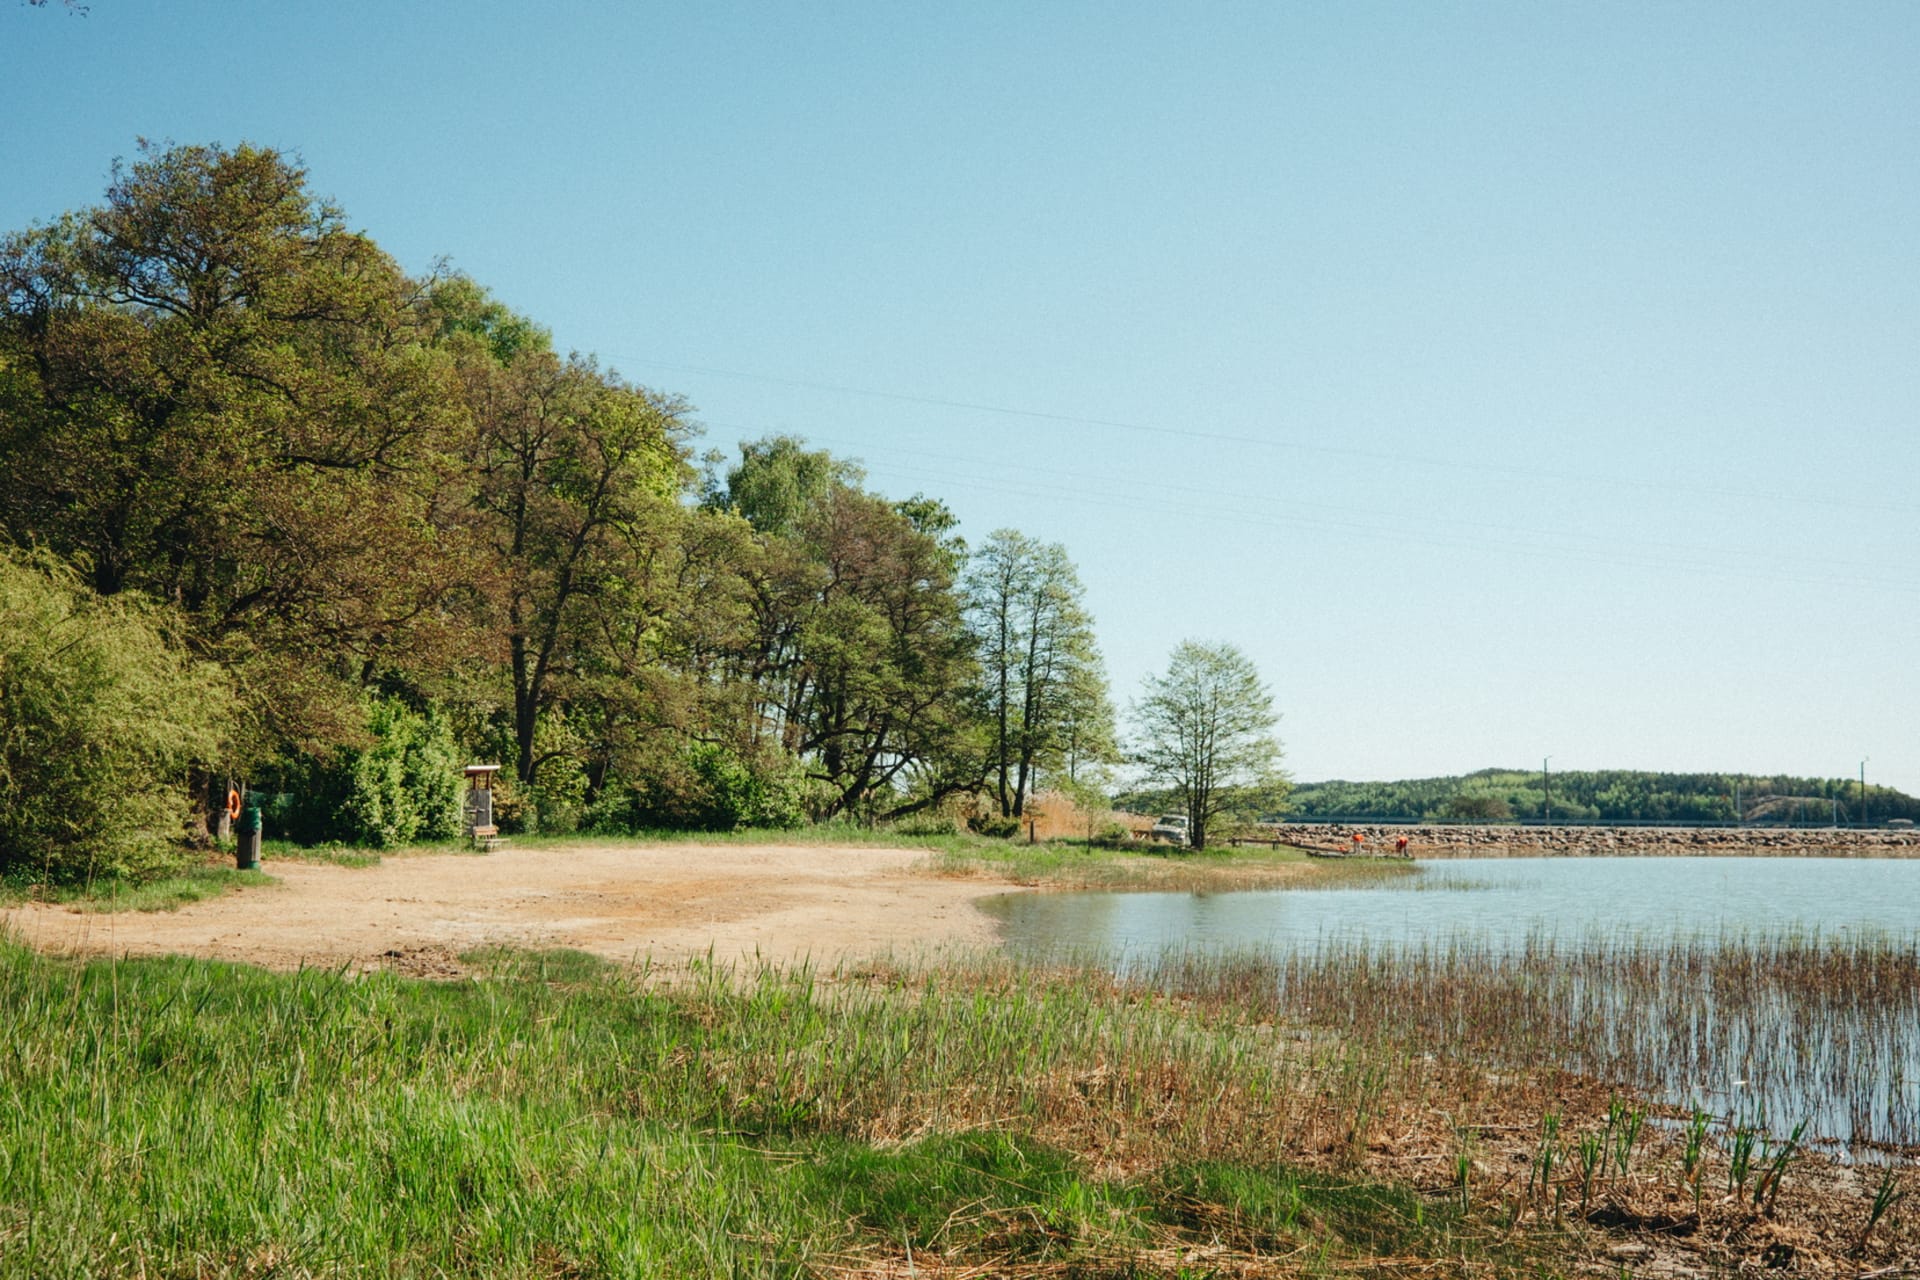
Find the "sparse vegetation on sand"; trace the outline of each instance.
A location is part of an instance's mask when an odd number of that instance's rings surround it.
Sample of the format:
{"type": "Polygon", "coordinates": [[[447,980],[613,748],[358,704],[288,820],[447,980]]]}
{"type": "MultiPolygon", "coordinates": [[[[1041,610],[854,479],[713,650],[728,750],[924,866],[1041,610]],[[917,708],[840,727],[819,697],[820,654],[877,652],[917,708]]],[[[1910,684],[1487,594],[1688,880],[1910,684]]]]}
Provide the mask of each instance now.
{"type": "Polygon", "coordinates": [[[938,849],[928,867],[940,874],[1004,879],[1015,884],[1053,889],[1144,890],[1176,892],[1215,892],[1267,888],[1356,887],[1419,874],[1411,862],[1383,859],[1313,860],[1302,850],[1286,846],[1218,847],[1199,854],[1143,844],[1117,846],[1066,840],[1036,842],[959,840],[938,849]]]}

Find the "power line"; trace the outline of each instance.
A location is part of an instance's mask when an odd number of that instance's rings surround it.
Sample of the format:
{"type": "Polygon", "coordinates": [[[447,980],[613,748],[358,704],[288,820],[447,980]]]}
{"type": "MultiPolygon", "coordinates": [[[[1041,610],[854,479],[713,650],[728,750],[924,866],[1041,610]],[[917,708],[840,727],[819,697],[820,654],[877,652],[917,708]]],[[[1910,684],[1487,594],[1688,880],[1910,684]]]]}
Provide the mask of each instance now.
{"type": "Polygon", "coordinates": [[[1097,427],[1157,436],[1243,445],[1394,464],[1410,465],[1585,485],[1603,485],[1658,493],[1826,507],[1853,510],[1867,509],[1920,515],[1920,506],[1835,497],[1738,489],[1718,486],[1679,484],[1620,476],[1607,476],[1358,448],[1054,412],[923,394],[895,391],[617,354],[608,358],[632,365],[808,390],[1032,420],[1067,426],[1097,427]]]}
{"type": "MultiPolygon", "coordinates": [[[[1787,556],[1674,543],[1641,543],[1574,531],[1549,531],[1424,516],[1418,528],[1383,520],[1355,519],[1349,507],[1290,499],[1282,509],[1270,495],[1254,495],[1155,480],[1057,471],[1050,473],[1080,484],[1055,484],[997,472],[985,479],[951,469],[979,465],[979,460],[897,446],[885,446],[880,450],[949,464],[936,472],[887,461],[886,473],[914,482],[1047,502],[1065,501],[1084,506],[1137,513],[1147,508],[1148,500],[1089,492],[1085,485],[1122,485],[1146,493],[1156,514],[1167,514],[1167,493],[1186,494],[1205,501],[1205,506],[1181,506],[1181,517],[1252,528],[1328,530],[1390,544],[1549,559],[1559,562],[1737,575],[1749,580],[1820,586],[1848,585],[1920,594],[1920,582],[1862,576],[1853,560],[1787,556]],[[1813,567],[1799,574],[1737,563],[1742,559],[1764,558],[1770,566],[1793,560],[1813,567]],[[1435,523],[1511,536],[1511,541],[1434,531],[1435,523]],[[1297,513],[1302,509],[1337,513],[1333,516],[1297,513]],[[1557,540],[1596,545],[1542,545],[1557,540]],[[1820,570],[1823,564],[1847,571],[1820,570]]],[[[862,448],[854,442],[810,435],[811,442],[862,448]]]]}
{"type": "MultiPolygon", "coordinates": [[[[1677,552],[1695,556],[1722,556],[1737,559],[1763,559],[1850,570],[1857,570],[1858,558],[1809,556],[1671,542],[1623,539],[1614,535],[1589,533],[1576,530],[1545,530],[1422,513],[1420,529],[1424,532],[1437,523],[1507,535],[1534,543],[1542,539],[1561,539],[1600,544],[1602,549],[1636,548],[1647,553],[1677,552]]],[[[1054,469],[1049,473],[1082,484],[1117,485],[1138,489],[1151,494],[1184,493],[1215,503],[1225,500],[1263,507],[1275,502],[1272,494],[1248,494],[1212,486],[1185,485],[1163,479],[1054,469]]],[[[964,466],[979,464],[979,459],[891,445],[873,446],[842,438],[808,436],[809,440],[872,453],[897,454],[964,466]]],[[[1351,515],[1352,505],[1324,503],[1287,495],[1286,509],[1306,508],[1351,515]]],[[[1066,486],[1045,486],[1050,493],[1071,497],[1084,491],[1066,486]]],[[[1374,526],[1328,521],[1341,527],[1369,528],[1374,526]]],[[[1888,579],[1862,579],[1887,584],[1888,579]]],[[[1889,585],[1914,586],[1902,581],[1889,585]]]]}
{"type": "MultiPolygon", "coordinates": [[[[1690,570],[1713,574],[1734,573],[1751,580],[1818,586],[1849,585],[1920,594],[1920,584],[1852,575],[1778,573],[1735,568],[1711,561],[1515,543],[1499,544],[1384,528],[1358,521],[1248,511],[1243,507],[1212,507],[1181,512],[1187,518],[1266,528],[1306,527],[1328,529],[1401,545],[1408,544],[1443,550],[1497,551],[1503,554],[1556,561],[1668,570],[1690,570]]],[[[945,487],[998,493],[1032,499],[1061,500],[1137,513],[1142,510],[1141,502],[1101,498],[1061,487],[1006,480],[988,482],[956,477],[947,472],[916,472],[910,469],[893,468],[896,474],[938,483],[945,487]]]]}

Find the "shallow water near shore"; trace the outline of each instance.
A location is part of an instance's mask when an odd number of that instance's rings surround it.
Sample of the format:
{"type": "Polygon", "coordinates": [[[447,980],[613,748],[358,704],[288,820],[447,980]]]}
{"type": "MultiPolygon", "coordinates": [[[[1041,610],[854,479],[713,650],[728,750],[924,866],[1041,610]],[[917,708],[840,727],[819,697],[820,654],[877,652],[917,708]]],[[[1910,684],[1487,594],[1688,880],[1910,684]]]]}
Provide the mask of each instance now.
{"type": "Polygon", "coordinates": [[[1368,886],[1303,892],[1280,889],[1220,893],[1100,892],[1005,895],[982,904],[997,920],[1004,945],[1015,954],[1033,958],[1094,953],[1120,958],[1170,949],[1238,950],[1250,947],[1312,948],[1330,939],[1363,939],[1386,943],[1442,943],[1461,936],[1508,946],[1542,934],[1567,939],[1594,934],[1662,939],[1798,932],[1830,937],[1879,936],[1920,939],[1920,860],[1749,857],[1460,859],[1420,864],[1416,874],[1368,886]]]}
{"type": "Polygon", "coordinates": [[[1453,860],[1370,887],[1291,892],[1012,895],[989,902],[1009,951],[1033,960],[1095,960],[1141,981],[1178,988],[1234,971],[1269,989],[1279,1011],[1348,1031],[1387,1032],[1480,1059],[1510,1059],[1524,1041],[1536,1062],[1596,1075],[1678,1107],[1704,1107],[1728,1126],[1752,1125],[1783,1135],[1805,1120],[1808,1133],[1869,1158],[1920,1144],[1920,862],[1807,858],[1625,858],[1453,860]]]}

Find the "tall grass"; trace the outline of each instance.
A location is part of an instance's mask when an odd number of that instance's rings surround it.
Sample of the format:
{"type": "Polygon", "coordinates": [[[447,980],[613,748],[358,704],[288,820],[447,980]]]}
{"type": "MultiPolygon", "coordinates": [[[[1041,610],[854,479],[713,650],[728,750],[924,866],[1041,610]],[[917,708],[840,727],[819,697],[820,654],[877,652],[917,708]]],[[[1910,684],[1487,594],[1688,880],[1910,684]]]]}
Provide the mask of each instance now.
{"type": "Polygon", "coordinates": [[[0,1276],[590,1276],[838,1274],[901,1262],[983,1266],[998,1274],[1175,1274],[1196,1248],[1229,1270],[1305,1253],[1340,1271],[1386,1255],[1451,1258],[1476,1271],[1518,1247],[1464,1227],[1460,1215],[1359,1175],[1296,1169],[1279,1156],[1311,1146],[1314,1090],[1339,1057],[1084,974],[1030,972],[999,964],[936,973],[877,965],[842,974],[695,965],[690,975],[620,970],[578,954],[485,957],[480,978],[447,984],[312,969],[287,975],[187,959],[78,963],[0,943],[0,1276]]]}
{"type": "Polygon", "coordinates": [[[1691,938],[1589,937],[1568,942],[1537,933],[1515,946],[1472,940],[1394,944],[1340,938],[1289,954],[1171,955],[1132,969],[1136,981],[1267,1017],[1300,1016],[1360,1043],[1389,1043],[1411,1051],[1528,1070],[1570,1070],[1645,1091],[1677,1106],[1702,1105],[1729,1119],[1784,1134],[1804,1120],[1813,1134],[1859,1147],[1920,1145],[1920,941],[1809,934],[1691,938]]]}
{"type": "Polygon", "coordinates": [[[1282,884],[1289,888],[1357,888],[1416,881],[1420,869],[1410,862],[1382,860],[1313,860],[1295,847],[1246,847],[1211,849],[1200,854],[1142,845],[1117,848],[1083,841],[1057,840],[1034,843],[960,837],[936,849],[927,867],[939,875],[989,877],[1023,885],[1076,890],[1141,890],[1171,892],[1217,892],[1269,888],[1282,884]]]}

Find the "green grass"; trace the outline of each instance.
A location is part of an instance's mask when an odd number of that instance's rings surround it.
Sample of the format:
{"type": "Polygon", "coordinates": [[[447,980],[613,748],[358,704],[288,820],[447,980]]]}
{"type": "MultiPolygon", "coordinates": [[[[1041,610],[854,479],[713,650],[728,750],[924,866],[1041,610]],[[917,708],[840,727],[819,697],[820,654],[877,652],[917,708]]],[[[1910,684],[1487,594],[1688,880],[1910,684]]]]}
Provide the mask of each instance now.
{"type": "Polygon", "coordinates": [[[1168,891],[1223,891],[1284,885],[1290,888],[1346,887],[1419,874],[1415,864],[1398,860],[1315,860],[1295,847],[1224,846],[1197,853],[1150,845],[1115,847],[1081,841],[1057,840],[1034,843],[973,838],[967,843],[937,848],[929,867],[938,874],[983,876],[1025,885],[1081,889],[1146,889],[1168,891]]]}
{"type": "Polygon", "coordinates": [[[829,822],[794,828],[743,828],[731,831],[663,830],[644,831],[629,835],[584,833],[554,834],[513,834],[506,837],[515,846],[538,848],[562,848],[575,845],[635,844],[723,844],[728,845],[861,846],[895,848],[962,849],[985,843],[1001,843],[971,834],[940,831],[916,831],[911,827],[868,826],[843,822],[829,822]]]}
{"type": "Polygon", "coordinates": [[[691,975],[622,970],[578,953],[477,956],[484,978],[447,984],[329,971],[278,973],[185,958],[79,963],[0,943],[0,1277],[794,1276],[848,1274],[865,1267],[981,1266],[996,1274],[1113,1276],[1367,1273],[1384,1257],[1433,1257],[1455,1274],[1508,1273],[1540,1242],[1484,1230],[1404,1187],[1299,1168],[1282,1159],[1299,1091],[1326,1076],[1326,1065],[1266,1049],[1245,1028],[1209,1024],[1092,975],[1030,973],[994,963],[944,972],[872,967],[827,979],[809,969],[734,971],[698,964],[691,975]]]}
{"type": "MultiPolygon", "coordinates": [[[[311,846],[303,846],[287,840],[269,838],[262,841],[261,861],[263,865],[275,860],[310,862],[360,869],[379,865],[391,852],[344,845],[334,842],[311,846]]],[[[438,845],[420,846],[417,852],[455,852],[465,849],[465,844],[456,847],[449,842],[438,845]]]]}
{"type": "Polygon", "coordinates": [[[65,904],[86,912],[169,911],[243,887],[260,887],[274,883],[272,877],[260,870],[241,871],[229,866],[201,865],[146,881],[106,880],[80,884],[51,886],[24,880],[0,881],[0,904],[30,900],[48,901],[65,904]]]}
{"type": "Polygon", "coordinates": [[[1056,839],[1030,843],[1022,839],[1000,839],[971,834],[830,823],[792,830],[749,829],[725,833],[666,831],[630,836],[581,835],[511,836],[514,847],[557,850],[588,845],[627,844],[828,845],[923,850],[929,855],[924,869],[934,875],[989,878],[1021,885],[1063,889],[1124,889],[1221,891],[1265,887],[1344,887],[1418,875],[1416,864],[1398,860],[1315,860],[1293,847],[1221,846],[1198,854],[1150,844],[1113,845],[1079,839],[1056,839]]]}

